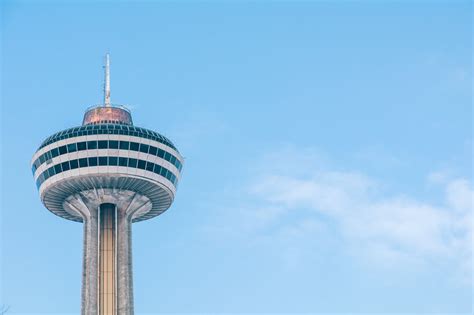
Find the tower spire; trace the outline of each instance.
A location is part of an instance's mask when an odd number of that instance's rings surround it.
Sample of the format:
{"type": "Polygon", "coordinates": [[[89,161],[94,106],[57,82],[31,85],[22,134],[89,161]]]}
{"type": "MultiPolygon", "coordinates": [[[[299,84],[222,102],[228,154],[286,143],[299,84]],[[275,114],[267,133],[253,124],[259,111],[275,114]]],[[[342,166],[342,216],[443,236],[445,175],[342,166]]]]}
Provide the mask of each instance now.
{"type": "Polygon", "coordinates": [[[105,63],[104,67],[105,71],[104,76],[105,74],[104,91],[104,104],[106,107],[110,107],[111,106],[110,101],[110,61],[109,54],[108,52],[105,56],[105,63]]]}

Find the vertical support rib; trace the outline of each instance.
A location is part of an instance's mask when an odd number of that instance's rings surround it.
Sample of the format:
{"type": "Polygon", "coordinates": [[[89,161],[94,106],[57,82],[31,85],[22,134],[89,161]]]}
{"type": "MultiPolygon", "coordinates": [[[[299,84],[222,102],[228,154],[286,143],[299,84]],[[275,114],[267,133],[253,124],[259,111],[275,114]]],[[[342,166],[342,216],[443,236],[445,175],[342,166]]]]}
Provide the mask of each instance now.
{"type": "Polygon", "coordinates": [[[117,315],[116,298],[117,294],[116,290],[117,286],[116,267],[117,243],[116,216],[116,206],[112,204],[101,204],[99,211],[99,315],[117,315]]]}
{"type": "Polygon", "coordinates": [[[117,280],[118,286],[117,290],[118,304],[118,315],[133,315],[133,292],[132,269],[132,254],[131,231],[131,218],[124,210],[126,209],[119,209],[118,213],[117,228],[118,233],[117,237],[118,241],[117,270],[117,280]]]}
{"type": "Polygon", "coordinates": [[[97,305],[98,307],[98,267],[98,232],[98,223],[97,208],[90,207],[89,210],[89,215],[84,218],[84,243],[83,266],[83,276],[82,299],[82,315],[98,315],[97,305]]]}

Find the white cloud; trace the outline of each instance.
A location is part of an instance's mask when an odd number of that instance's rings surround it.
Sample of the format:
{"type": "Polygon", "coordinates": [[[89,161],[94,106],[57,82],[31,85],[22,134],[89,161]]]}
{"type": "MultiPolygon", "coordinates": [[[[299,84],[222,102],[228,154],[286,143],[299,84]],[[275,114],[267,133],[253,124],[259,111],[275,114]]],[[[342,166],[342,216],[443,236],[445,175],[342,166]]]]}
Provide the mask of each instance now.
{"type": "MultiPolygon", "coordinates": [[[[366,175],[352,171],[344,171],[324,170],[319,163],[320,159],[315,158],[311,164],[311,156],[295,157],[294,150],[287,161],[281,157],[285,154],[269,154],[262,165],[271,165],[267,168],[263,167],[247,189],[253,201],[235,205],[234,213],[239,213],[240,220],[234,220],[234,223],[245,225],[245,231],[256,236],[259,232],[266,238],[277,239],[281,242],[294,239],[306,239],[306,244],[319,237],[326,231],[324,225],[333,224],[334,233],[341,239],[344,249],[366,262],[371,262],[380,267],[401,268],[409,264],[427,265],[433,261],[446,261],[455,264],[455,268],[469,284],[471,279],[473,187],[467,179],[453,179],[444,174],[429,176],[430,184],[436,183],[443,191],[445,201],[440,204],[414,197],[407,197],[400,193],[394,193],[389,197],[381,194],[382,184],[366,175]],[[289,161],[305,161],[299,165],[303,168],[298,170],[298,165],[289,161]],[[273,227],[270,236],[268,231],[268,227],[273,227]]],[[[287,259],[298,250],[293,244],[288,246],[287,259]]]]}

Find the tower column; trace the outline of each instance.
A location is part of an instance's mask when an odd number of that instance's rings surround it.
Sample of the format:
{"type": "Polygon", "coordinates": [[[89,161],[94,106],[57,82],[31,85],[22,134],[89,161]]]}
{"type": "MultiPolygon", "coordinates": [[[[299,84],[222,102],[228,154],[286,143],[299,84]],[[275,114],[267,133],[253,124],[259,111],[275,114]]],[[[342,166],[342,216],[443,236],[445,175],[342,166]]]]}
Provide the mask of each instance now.
{"type": "Polygon", "coordinates": [[[133,315],[132,255],[131,237],[132,215],[135,209],[140,208],[133,206],[129,203],[123,203],[118,205],[107,203],[98,204],[96,200],[91,200],[78,194],[68,200],[67,206],[82,214],[84,223],[84,239],[82,300],[81,315],[133,315]]]}
{"type": "Polygon", "coordinates": [[[117,293],[118,315],[133,315],[133,288],[132,265],[132,245],[131,232],[132,224],[130,215],[126,213],[126,209],[118,209],[117,232],[118,243],[117,244],[117,280],[118,288],[117,293]]]}
{"type": "Polygon", "coordinates": [[[82,300],[81,307],[81,314],[86,315],[98,315],[98,254],[99,245],[98,240],[98,216],[97,209],[91,208],[90,209],[86,208],[87,212],[84,213],[84,217],[83,264],[82,300]]]}

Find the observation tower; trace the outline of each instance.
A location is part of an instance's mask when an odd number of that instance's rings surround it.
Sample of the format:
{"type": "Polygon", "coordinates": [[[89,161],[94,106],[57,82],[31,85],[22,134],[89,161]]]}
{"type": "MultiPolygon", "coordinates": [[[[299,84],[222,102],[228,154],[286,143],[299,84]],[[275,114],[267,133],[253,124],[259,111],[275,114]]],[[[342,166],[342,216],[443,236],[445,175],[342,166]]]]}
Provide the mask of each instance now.
{"type": "Polygon", "coordinates": [[[33,156],[31,164],[41,200],[47,209],[65,219],[84,223],[84,240],[82,290],[82,315],[133,315],[132,259],[131,228],[132,223],[153,218],[167,210],[173,202],[184,159],[170,140],[157,132],[134,126],[130,110],[123,106],[110,104],[110,92],[109,57],[107,53],[105,63],[104,104],[94,106],[87,109],[84,115],[82,126],[74,127],[55,133],[44,141],[33,156]]]}

